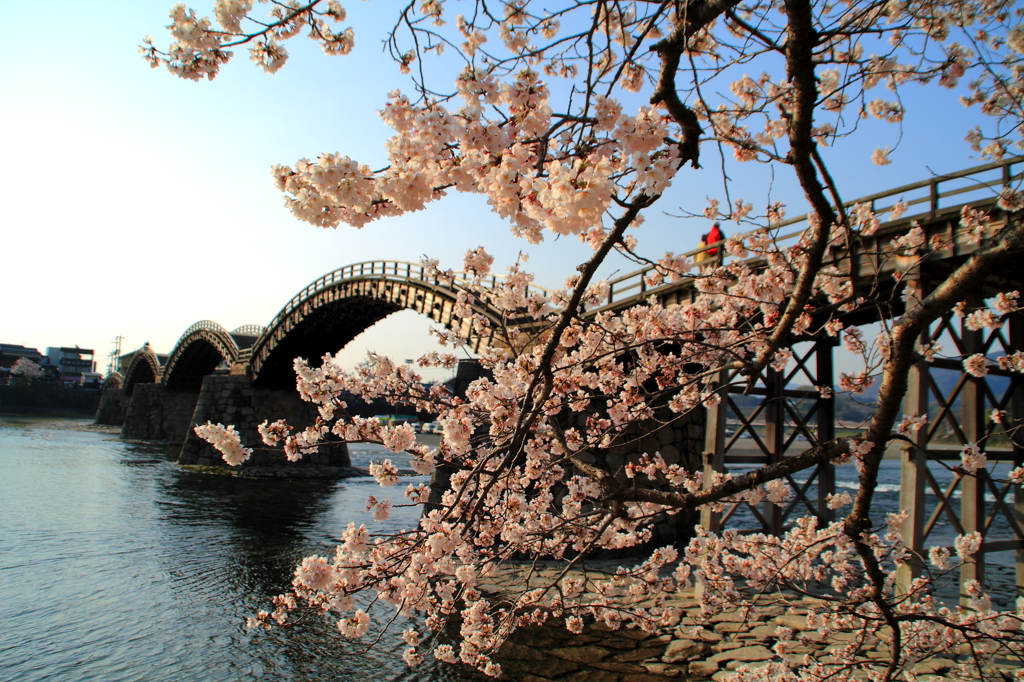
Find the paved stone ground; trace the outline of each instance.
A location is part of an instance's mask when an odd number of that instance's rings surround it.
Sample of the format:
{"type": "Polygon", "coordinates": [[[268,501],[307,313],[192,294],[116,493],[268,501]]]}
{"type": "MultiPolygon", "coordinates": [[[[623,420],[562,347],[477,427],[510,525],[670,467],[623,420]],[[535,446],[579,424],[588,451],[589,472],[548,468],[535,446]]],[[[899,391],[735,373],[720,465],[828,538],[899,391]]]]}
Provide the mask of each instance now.
{"type": "MultiPolygon", "coordinates": [[[[831,636],[831,644],[798,641],[801,632],[808,632],[816,641],[817,633],[807,629],[806,608],[817,603],[812,599],[802,599],[789,606],[767,605],[748,615],[737,612],[719,614],[711,619],[699,636],[693,636],[693,626],[698,624],[700,611],[692,597],[680,597],[675,604],[685,609],[681,621],[672,627],[652,634],[628,628],[612,631],[602,624],[589,625],[581,635],[575,635],[556,625],[526,629],[518,632],[505,644],[496,658],[501,664],[507,679],[523,682],[653,682],[667,680],[711,680],[718,682],[732,678],[734,671],[744,665],[754,668],[783,660],[772,651],[780,635],[779,627],[792,630],[788,659],[797,664],[806,658],[828,661],[834,647],[841,646],[857,637],[857,633],[837,633],[831,636]]],[[[919,662],[916,668],[919,682],[939,682],[957,661],[945,657],[919,662]]],[[[998,664],[985,679],[996,681],[1013,680],[1020,663],[998,658],[998,664]]],[[[866,658],[881,661],[889,658],[885,642],[873,637],[866,642],[866,658]]]]}

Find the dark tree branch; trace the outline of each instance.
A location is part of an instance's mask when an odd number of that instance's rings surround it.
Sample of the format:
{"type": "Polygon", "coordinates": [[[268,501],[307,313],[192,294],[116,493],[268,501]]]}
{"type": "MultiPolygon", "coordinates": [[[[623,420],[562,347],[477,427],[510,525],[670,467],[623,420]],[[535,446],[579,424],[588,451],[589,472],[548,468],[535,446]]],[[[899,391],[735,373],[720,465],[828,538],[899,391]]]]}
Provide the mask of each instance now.
{"type": "Polygon", "coordinates": [[[679,98],[675,80],[682,54],[686,51],[690,39],[716,18],[739,4],[739,0],[700,0],[686,5],[684,19],[669,36],[653,45],[650,49],[660,55],[662,63],[654,94],[649,98],[652,105],[663,104],[682,130],[682,139],[679,143],[680,165],[690,160],[692,168],[699,168],[699,139],[703,132],[695,112],[679,98]]]}

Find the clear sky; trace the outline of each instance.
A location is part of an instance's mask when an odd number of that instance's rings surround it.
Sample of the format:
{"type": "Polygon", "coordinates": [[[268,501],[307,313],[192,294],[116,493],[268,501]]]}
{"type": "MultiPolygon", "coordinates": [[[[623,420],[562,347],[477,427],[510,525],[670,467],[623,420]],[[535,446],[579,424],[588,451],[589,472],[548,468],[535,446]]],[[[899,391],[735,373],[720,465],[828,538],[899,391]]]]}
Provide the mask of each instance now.
{"type": "MultiPolygon", "coordinates": [[[[0,28],[0,206],[0,342],[38,347],[72,345],[95,349],[101,372],[115,335],[124,334],[126,350],[148,341],[160,352],[169,352],[180,334],[197,320],[211,319],[230,329],[248,323],[266,324],[296,292],[321,275],[345,264],[377,259],[417,261],[424,255],[440,258],[444,266],[459,269],[464,251],[482,244],[494,253],[499,271],[525,249],[540,284],[557,287],[589,251],[571,239],[533,247],[514,238],[479,196],[453,195],[423,211],[357,229],[319,230],[292,218],[270,180],[270,166],[335,150],[378,168],[384,164],[383,142],[390,132],[376,115],[389,90],[409,84],[381,49],[382,35],[398,4],[392,2],[346,3],[357,46],[348,57],[327,57],[305,37],[289,41],[290,62],[273,77],[248,62],[243,49],[213,82],[189,83],[145,64],[136,49],[146,34],[166,47],[169,0],[53,0],[46,2],[2,2],[4,18],[0,28]]],[[[971,124],[952,93],[940,92],[908,104],[908,118],[892,167],[872,167],[869,158],[875,146],[896,146],[899,129],[868,122],[869,134],[825,153],[848,199],[887,188],[978,163],[962,139],[971,124]]],[[[349,345],[345,359],[352,365],[370,347],[403,360],[429,347],[428,320],[408,311],[392,317],[349,345]]],[[[651,254],[694,249],[707,221],[683,221],[655,212],[636,235],[651,254]]],[[[718,159],[706,144],[706,171],[682,171],[661,209],[703,209],[705,196],[719,194],[718,159]]],[[[744,184],[743,197],[763,207],[771,178],[764,167],[747,166],[729,171],[744,184]]],[[[790,215],[803,212],[789,179],[777,177],[772,195],[791,203],[790,215]]],[[[192,4],[203,14],[211,14],[211,1],[192,4]]],[[[628,264],[612,263],[605,272],[631,270],[628,264]]]]}

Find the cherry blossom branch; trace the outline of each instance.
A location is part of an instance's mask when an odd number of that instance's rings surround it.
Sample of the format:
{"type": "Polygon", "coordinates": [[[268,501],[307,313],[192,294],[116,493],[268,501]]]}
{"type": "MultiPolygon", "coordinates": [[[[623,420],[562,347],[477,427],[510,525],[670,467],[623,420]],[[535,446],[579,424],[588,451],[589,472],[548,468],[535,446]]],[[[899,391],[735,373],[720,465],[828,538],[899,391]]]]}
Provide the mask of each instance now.
{"type": "Polygon", "coordinates": [[[650,99],[652,105],[663,104],[673,118],[681,127],[683,140],[679,143],[680,163],[690,161],[693,168],[699,168],[699,138],[703,131],[699,123],[696,113],[682,102],[676,90],[675,79],[680,63],[680,59],[694,35],[726,11],[740,4],[740,0],[700,0],[696,2],[687,3],[683,19],[665,39],[651,46],[651,50],[659,54],[662,64],[655,90],[650,99]]]}

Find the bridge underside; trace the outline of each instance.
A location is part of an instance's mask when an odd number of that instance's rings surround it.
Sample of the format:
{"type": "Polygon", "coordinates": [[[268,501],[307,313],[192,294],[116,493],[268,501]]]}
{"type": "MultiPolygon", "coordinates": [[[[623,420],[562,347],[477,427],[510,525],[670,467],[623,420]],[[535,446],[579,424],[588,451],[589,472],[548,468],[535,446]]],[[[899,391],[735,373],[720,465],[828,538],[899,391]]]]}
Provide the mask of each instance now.
{"type": "Polygon", "coordinates": [[[233,332],[229,334],[239,349],[246,349],[251,348],[258,338],[258,335],[245,333],[245,334],[233,332]]]}
{"type": "Polygon", "coordinates": [[[134,362],[127,372],[122,385],[124,391],[128,396],[132,395],[137,384],[145,384],[156,383],[158,378],[150,363],[142,361],[134,362]]]}
{"type": "Polygon", "coordinates": [[[255,385],[262,388],[294,388],[295,375],[292,362],[297,356],[316,362],[326,353],[336,353],[361,333],[389,315],[403,309],[400,304],[367,296],[350,296],[312,309],[301,321],[297,322],[277,344],[266,359],[254,381],[255,385]]]}
{"type": "Polygon", "coordinates": [[[205,340],[199,338],[182,350],[173,367],[173,372],[164,378],[166,386],[170,389],[178,390],[199,391],[204,377],[214,372],[220,364],[228,361],[217,347],[205,340]]]}

